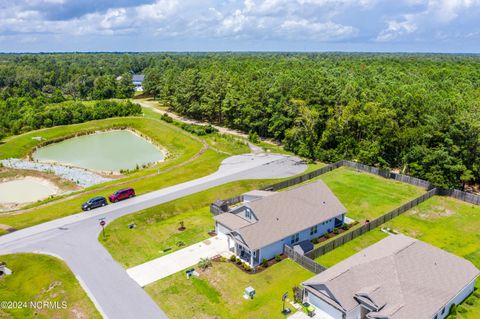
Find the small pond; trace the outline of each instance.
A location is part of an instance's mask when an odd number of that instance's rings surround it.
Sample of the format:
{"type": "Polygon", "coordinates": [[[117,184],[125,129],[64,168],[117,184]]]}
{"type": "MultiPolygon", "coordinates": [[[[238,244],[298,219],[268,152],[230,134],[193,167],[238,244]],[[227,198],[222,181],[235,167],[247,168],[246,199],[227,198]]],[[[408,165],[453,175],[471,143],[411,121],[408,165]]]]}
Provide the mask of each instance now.
{"type": "Polygon", "coordinates": [[[143,138],[128,130],[111,131],[103,132],[72,138],[61,142],[48,145],[37,150],[32,155],[33,159],[43,162],[56,162],[61,164],[70,165],[97,171],[112,171],[117,172],[123,169],[133,169],[138,165],[140,166],[146,164],[155,163],[164,159],[164,154],[161,150],[151,143],[143,138]]]}
{"type": "Polygon", "coordinates": [[[51,195],[57,194],[57,187],[47,180],[36,178],[31,178],[27,177],[22,179],[0,182],[0,204],[21,204],[33,202],[47,198],[51,195]]]}

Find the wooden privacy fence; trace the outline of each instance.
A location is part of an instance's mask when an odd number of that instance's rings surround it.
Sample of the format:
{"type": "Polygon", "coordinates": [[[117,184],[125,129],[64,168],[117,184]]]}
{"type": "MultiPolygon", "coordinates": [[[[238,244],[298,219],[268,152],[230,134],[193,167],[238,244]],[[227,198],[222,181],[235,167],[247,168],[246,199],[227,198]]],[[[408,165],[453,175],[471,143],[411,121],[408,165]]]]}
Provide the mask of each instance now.
{"type": "Polygon", "coordinates": [[[437,194],[437,189],[435,188],[422,195],[404,204],[358,228],[343,234],[333,240],[322,245],[307,253],[306,256],[312,259],[315,259],[354,239],[375,228],[389,221],[412,208],[425,201],[433,196],[437,194]]]}
{"type": "Polygon", "coordinates": [[[449,196],[466,202],[478,205],[480,205],[480,196],[462,191],[455,189],[439,189],[437,193],[438,195],[449,196]]]}
{"type": "Polygon", "coordinates": [[[284,245],[284,254],[288,256],[288,257],[308,270],[316,274],[317,274],[327,269],[327,268],[321,265],[308,257],[297,252],[291,247],[287,245],[284,245]]]}
{"type": "Polygon", "coordinates": [[[215,216],[225,212],[224,208],[228,209],[229,206],[237,204],[243,202],[245,196],[241,195],[237,195],[239,196],[232,197],[224,200],[218,200],[213,203],[211,203],[210,208],[211,213],[215,216]]]}

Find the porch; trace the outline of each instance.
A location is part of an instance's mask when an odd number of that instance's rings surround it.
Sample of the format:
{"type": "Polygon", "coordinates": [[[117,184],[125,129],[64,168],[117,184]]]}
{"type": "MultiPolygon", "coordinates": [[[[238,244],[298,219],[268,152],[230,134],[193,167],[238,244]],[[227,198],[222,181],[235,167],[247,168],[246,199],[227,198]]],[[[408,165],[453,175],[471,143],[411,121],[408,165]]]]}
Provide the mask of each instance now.
{"type": "Polygon", "coordinates": [[[249,248],[242,244],[236,241],[229,236],[228,239],[228,248],[230,252],[231,252],[239,258],[244,262],[249,264],[252,268],[254,268],[260,264],[261,258],[260,254],[261,256],[260,250],[251,251],[249,248]]]}

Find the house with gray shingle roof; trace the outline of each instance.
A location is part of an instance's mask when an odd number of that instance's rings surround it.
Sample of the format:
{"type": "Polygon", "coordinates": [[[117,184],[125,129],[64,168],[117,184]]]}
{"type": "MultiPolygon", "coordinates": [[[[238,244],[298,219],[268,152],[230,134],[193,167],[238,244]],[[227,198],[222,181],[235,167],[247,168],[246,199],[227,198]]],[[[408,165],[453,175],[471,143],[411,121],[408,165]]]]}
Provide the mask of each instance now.
{"type": "Polygon", "coordinates": [[[476,280],[480,273],[478,269],[470,262],[429,244],[403,235],[391,235],[317,275],[302,284],[305,289],[304,300],[316,308],[316,318],[341,319],[442,319],[448,316],[451,306],[462,302],[473,292],[476,280]]]}
{"type": "Polygon", "coordinates": [[[346,209],[323,181],[317,181],[280,192],[255,191],[244,194],[244,198],[248,199],[242,205],[222,214],[215,216],[217,234],[227,237],[229,250],[235,254],[245,262],[254,267],[258,266],[264,259],[271,259],[283,253],[284,245],[295,246],[308,241],[316,237],[320,237],[327,232],[332,232],[335,227],[343,226],[346,209]]]}

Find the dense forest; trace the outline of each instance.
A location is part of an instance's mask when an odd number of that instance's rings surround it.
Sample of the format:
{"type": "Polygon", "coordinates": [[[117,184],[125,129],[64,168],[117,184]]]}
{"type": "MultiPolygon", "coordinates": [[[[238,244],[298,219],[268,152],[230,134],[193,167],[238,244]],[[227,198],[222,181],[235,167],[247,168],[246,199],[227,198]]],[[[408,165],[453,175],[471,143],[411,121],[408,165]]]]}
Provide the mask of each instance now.
{"type": "MultiPolygon", "coordinates": [[[[143,72],[146,76],[144,84],[146,92],[182,115],[223,125],[250,133],[253,138],[257,135],[282,141],[287,149],[308,158],[329,162],[345,158],[383,167],[398,169],[402,172],[429,180],[441,187],[461,187],[464,183],[480,182],[480,56],[393,54],[259,54],[151,54],[110,54],[0,55],[0,97],[2,110],[1,121],[4,129],[14,118],[6,116],[19,102],[7,102],[13,99],[43,99],[45,104],[70,100],[93,100],[128,97],[132,95],[131,74],[143,72]]],[[[39,126],[23,122],[23,126],[36,128],[39,126]]],[[[13,134],[23,130],[17,127],[13,134]]]]}

